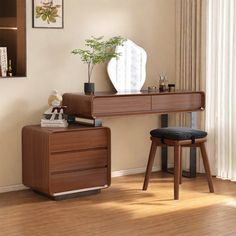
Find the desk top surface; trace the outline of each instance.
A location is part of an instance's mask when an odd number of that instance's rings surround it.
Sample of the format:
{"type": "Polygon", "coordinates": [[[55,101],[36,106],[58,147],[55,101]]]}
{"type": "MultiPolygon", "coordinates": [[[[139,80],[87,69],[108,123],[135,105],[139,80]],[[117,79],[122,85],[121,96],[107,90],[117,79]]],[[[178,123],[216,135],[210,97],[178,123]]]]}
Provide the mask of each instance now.
{"type": "Polygon", "coordinates": [[[94,94],[88,95],[87,95],[83,93],[70,93],[70,94],[82,96],[99,97],[109,97],[126,96],[142,96],[159,95],[178,94],[187,94],[196,93],[200,93],[204,94],[204,92],[202,91],[189,91],[177,90],[173,92],[171,92],[165,91],[167,92],[152,91],[150,92],[146,90],[142,90],[144,91],[128,91],[124,92],[108,91],[95,92],[94,94]]]}

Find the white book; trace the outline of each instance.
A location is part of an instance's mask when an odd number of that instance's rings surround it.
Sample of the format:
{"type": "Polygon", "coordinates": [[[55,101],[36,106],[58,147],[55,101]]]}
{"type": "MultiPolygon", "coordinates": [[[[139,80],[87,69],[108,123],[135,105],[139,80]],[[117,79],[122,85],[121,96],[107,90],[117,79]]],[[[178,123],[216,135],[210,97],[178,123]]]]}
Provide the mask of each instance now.
{"type": "Polygon", "coordinates": [[[56,128],[57,127],[64,128],[68,127],[68,124],[41,124],[41,127],[47,127],[56,128]]]}
{"type": "Polygon", "coordinates": [[[67,121],[65,120],[64,120],[61,122],[60,123],[51,121],[52,122],[48,121],[45,121],[43,118],[41,121],[41,127],[67,127],[68,125],[67,121]]]}
{"type": "Polygon", "coordinates": [[[0,47],[0,62],[1,70],[1,74],[0,76],[5,77],[7,76],[7,70],[8,66],[7,61],[8,63],[7,56],[7,48],[5,47],[0,47]]]}
{"type": "Polygon", "coordinates": [[[49,123],[54,124],[62,124],[67,120],[58,120],[60,119],[56,120],[42,119],[41,118],[41,123],[51,124],[49,123]]]}

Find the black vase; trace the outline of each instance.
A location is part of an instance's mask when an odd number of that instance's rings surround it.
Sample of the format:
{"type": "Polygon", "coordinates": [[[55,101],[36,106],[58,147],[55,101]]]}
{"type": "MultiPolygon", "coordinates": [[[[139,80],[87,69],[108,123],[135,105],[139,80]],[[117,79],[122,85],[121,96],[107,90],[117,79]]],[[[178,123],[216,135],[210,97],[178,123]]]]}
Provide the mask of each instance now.
{"type": "Polygon", "coordinates": [[[88,95],[93,94],[94,94],[95,90],[95,83],[84,83],[84,93],[88,95]]]}

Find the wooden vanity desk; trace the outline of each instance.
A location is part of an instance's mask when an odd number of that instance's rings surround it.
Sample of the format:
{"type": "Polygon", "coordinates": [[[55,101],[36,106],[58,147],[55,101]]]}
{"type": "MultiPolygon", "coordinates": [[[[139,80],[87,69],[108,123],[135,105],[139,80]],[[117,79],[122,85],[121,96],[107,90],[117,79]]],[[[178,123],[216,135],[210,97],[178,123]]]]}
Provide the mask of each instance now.
{"type": "Polygon", "coordinates": [[[161,92],[163,93],[155,92],[148,92],[144,91],[140,92],[119,93],[99,92],[92,95],[86,95],[78,93],[65,93],[63,96],[63,105],[67,106],[67,114],[82,117],[95,119],[98,118],[116,116],[125,115],[148,114],[157,113],[162,114],[176,112],[188,112],[199,111],[204,110],[205,106],[205,93],[201,91],[199,92],[188,92],[190,91],[182,92],[161,92]]]}
{"type": "MultiPolygon", "coordinates": [[[[205,93],[201,91],[195,91],[197,92],[189,91],[163,92],[154,92],[142,91],[140,92],[117,93],[113,92],[98,92],[92,95],[87,95],[80,93],[65,93],[63,96],[63,105],[67,106],[67,114],[73,116],[94,119],[96,123],[101,123],[100,121],[96,122],[96,119],[104,117],[108,117],[128,115],[149,114],[161,114],[161,127],[168,127],[168,113],[187,112],[192,112],[192,127],[196,127],[196,120],[195,111],[203,111],[205,108],[205,93]]],[[[184,171],[183,174],[186,177],[196,177],[196,148],[190,148],[190,166],[189,171],[184,171]]],[[[168,152],[166,147],[162,147],[162,171],[169,171],[168,166],[168,152]]]]}
{"type": "MultiPolygon", "coordinates": [[[[96,192],[109,186],[111,181],[110,150],[110,129],[106,127],[97,127],[75,126],[71,125],[67,128],[42,128],[38,125],[34,126],[23,127],[22,134],[23,183],[36,191],[47,195],[54,198],[81,192],[96,192]]],[[[158,113],[162,114],[162,126],[168,126],[168,117],[165,113],[176,112],[190,112],[204,110],[205,106],[205,96],[204,92],[174,92],[170,93],[142,92],[137,93],[98,93],[91,95],[77,94],[67,93],[63,95],[63,105],[67,106],[67,114],[73,116],[86,118],[93,120],[104,117],[127,115],[146,114],[158,113]]],[[[162,149],[162,169],[167,171],[167,149],[162,149]]],[[[190,174],[191,170],[196,172],[196,160],[194,152],[190,157],[190,174]]]]}

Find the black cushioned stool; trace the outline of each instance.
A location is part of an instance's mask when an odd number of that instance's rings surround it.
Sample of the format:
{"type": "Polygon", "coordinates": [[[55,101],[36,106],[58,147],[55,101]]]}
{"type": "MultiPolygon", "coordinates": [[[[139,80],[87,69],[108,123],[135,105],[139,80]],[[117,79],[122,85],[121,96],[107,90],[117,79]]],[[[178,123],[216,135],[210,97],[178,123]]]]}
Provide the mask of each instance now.
{"type": "Polygon", "coordinates": [[[174,146],[174,199],[177,200],[179,199],[179,185],[182,181],[182,168],[181,151],[182,147],[200,147],[204,166],[208,182],[210,192],[214,192],[212,178],[208,159],[205,145],[207,133],[203,131],[189,128],[175,127],[168,127],[164,128],[155,129],[150,132],[152,141],[146,173],[143,188],[143,190],[147,190],[149,180],[151,173],[154,160],[156,152],[157,146],[174,146]]]}

